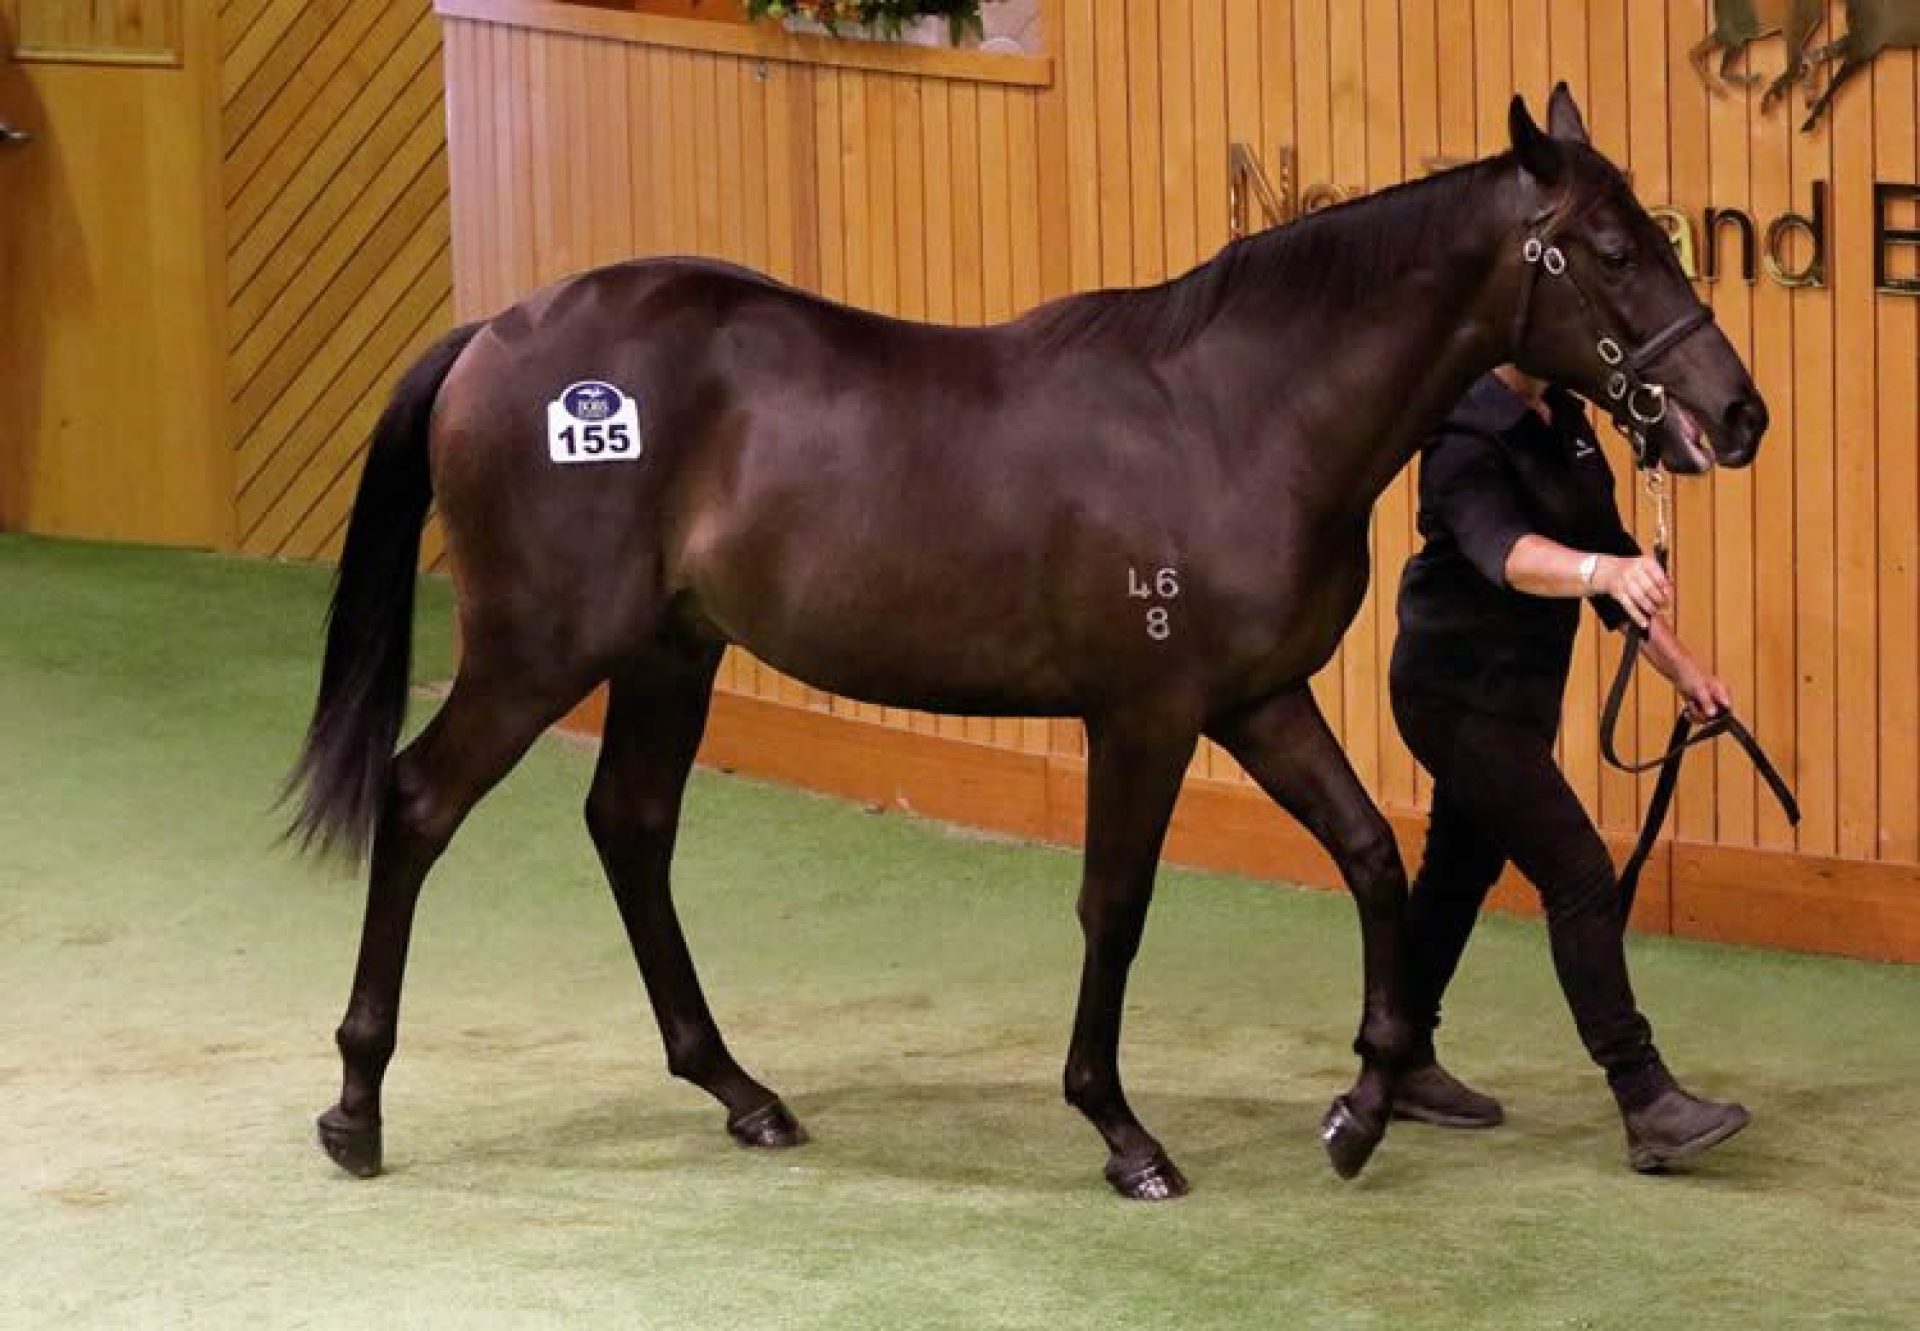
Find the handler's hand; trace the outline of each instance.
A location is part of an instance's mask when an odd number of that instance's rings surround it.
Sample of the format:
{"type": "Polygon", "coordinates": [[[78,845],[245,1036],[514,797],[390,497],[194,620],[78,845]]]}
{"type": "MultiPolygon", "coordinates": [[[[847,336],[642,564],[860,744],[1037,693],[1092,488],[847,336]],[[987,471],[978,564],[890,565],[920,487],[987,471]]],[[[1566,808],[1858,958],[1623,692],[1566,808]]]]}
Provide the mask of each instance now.
{"type": "Polygon", "coordinates": [[[1702,723],[1732,708],[1731,691],[1722,679],[1702,671],[1694,671],[1676,682],[1676,686],[1685,701],[1689,715],[1694,722],[1702,723]]]}
{"type": "Polygon", "coordinates": [[[1593,580],[1595,589],[1613,598],[1640,629],[1647,629],[1652,618],[1667,608],[1671,602],[1671,586],[1667,573],[1656,558],[1644,555],[1633,559],[1602,555],[1593,580]]]}

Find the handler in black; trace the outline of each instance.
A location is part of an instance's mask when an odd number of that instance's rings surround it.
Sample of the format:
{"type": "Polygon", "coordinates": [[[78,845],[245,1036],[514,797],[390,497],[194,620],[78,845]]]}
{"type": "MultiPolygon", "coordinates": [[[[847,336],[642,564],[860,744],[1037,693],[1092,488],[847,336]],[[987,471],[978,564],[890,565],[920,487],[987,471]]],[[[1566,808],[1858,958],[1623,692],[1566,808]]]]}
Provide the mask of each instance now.
{"type": "MultiPolygon", "coordinates": [[[[1615,870],[1606,846],[1552,758],[1582,599],[1589,599],[1610,628],[1630,619],[1650,629],[1646,658],[1675,684],[1699,720],[1731,704],[1726,687],[1691,656],[1661,617],[1672,595],[1665,571],[1625,532],[1615,500],[1613,475],[1576,398],[1506,366],[1479,381],[1422,449],[1418,527],[1426,542],[1402,576],[1391,678],[1392,708],[1404,740],[1435,781],[1425,856],[1411,891],[1410,998],[1414,1017],[1430,1032],[1486,894],[1509,860],[1532,881],[1543,901],[1556,970],[1582,1041],[1604,1071],[1623,1114],[1631,1166],[1647,1173],[1696,1155],[1739,1131],[1749,1119],[1743,1107],[1700,1100],[1681,1089],[1663,1064],[1633,997],[1625,962],[1615,870]]],[[[1438,1065],[1429,1040],[1396,1098],[1395,1115],[1459,1128],[1493,1126],[1504,1116],[1498,1102],[1463,1085],[1438,1065]]]]}

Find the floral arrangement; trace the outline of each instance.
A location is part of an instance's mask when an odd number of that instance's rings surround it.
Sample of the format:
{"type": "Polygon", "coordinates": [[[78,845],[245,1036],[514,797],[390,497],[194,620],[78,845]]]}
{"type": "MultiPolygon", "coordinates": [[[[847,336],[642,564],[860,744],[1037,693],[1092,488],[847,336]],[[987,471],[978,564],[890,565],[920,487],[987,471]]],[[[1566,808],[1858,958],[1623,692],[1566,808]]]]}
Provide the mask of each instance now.
{"type": "Polygon", "coordinates": [[[837,35],[840,25],[861,26],[886,38],[898,38],[908,22],[927,17],[945,17],[956,45],[967,35],[982,36],[981,0],[744,0],[749,18],[756,20],[776,20],[793,17],[811,20],[837,35]]]}

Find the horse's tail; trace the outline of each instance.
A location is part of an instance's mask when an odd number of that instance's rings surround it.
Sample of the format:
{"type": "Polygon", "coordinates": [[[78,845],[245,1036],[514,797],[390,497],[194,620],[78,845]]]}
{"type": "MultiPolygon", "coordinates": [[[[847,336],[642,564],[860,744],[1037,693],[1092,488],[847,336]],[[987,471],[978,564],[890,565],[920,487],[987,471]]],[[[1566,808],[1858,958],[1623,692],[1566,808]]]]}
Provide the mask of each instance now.
{"type": "Polygon", "coordinates": [[[285,798],[298,794],[299,806],[287,834],[302,847],[363,857],[370,843],[406,709],[416,576],[422,530],[432,495],[427,441],[434,403],[455,361],[481,327],[474,324],[455,329],[434,345],[403,375],[375,428],[351,514],[326,623],[326,640],[319,692],[303,748],[287,784],[285,798]]]}

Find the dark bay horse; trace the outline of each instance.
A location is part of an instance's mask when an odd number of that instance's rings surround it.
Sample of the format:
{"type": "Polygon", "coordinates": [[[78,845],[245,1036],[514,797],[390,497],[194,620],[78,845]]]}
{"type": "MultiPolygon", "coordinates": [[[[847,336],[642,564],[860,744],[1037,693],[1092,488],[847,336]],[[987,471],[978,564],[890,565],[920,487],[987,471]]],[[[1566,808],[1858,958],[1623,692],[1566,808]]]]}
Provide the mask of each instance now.
{"type": "Polygon", "coordinates": [[[671,901],[668,864],[718,660],[731,642],[811,685],[875,703],[939,712],[1082,717],[1088,734],[1089,792],[1080,916],[1086,947],[1064,1089],[1109,1145],[1108,1181],[1129,1198],[1177,1196],[1186,1181],[1125,1101],[1117,1066],[1124,985],[1141,938],[1166,825],[1196,741],[1211,735],[1330,850],[1359,905],[1365,967],[1359,1080],[1331,1109],[1321,1135],[1340,1174],[1357,1174],[1386,1129],[1394,1079],[1414,1036],[1397,996],[1407,880],[1392,836],[1316,707],[1307,684],[1333,653],[1367,586],[1369,511],[1429,427],[1477,376],[1504,360],[1579,389],[1635,425],[1646,453],[1682,473],[1750,460],[1768,423],[1754,386],[1621,176],[1594,149],[1563,85],[1544,132],[1515,98],[1510,152],[1246,238],[1168,285],[1066,298],[1005,326],[965,330],[903,323],[836,305],[729,266],[677,258],[607,267],[561,283],[436,345],[401,379],[368,453],[333,599],[318,703],[295,778],[305,789],[296,829],[309,840],[372,853],[366,919],[340,1046],[344,1091],[319,1122],[321,1143],[345,1170],[368,1176],[382,1163],[380,1088],[392,1051],[412,917],[423,880],[467,813],[553,721],[604,680],[611,705],[586,815],[661,1029],[669,1069],[721,1101],[733,1137],[752,1147],[793,1146],[805,1136],[778,1097],[735,1062],[710,1014],[671,901]],[[454,570],[463,653],[449,698],[418,738],[395,757],[407,690],[413,568],[429,500],[439,503],[454,570]]]}

